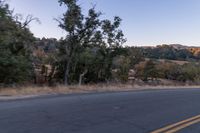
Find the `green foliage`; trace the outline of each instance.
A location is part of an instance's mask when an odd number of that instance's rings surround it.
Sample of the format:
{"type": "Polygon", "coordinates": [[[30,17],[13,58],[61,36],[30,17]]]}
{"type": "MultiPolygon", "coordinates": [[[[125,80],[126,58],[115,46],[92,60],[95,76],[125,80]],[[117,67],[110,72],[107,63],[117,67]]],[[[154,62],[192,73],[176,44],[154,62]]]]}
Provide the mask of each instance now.
{"type": "Polygon", "coordinates": [[[135,65],[141,63],[139,62],[144,61],[145,58],[144,57],[142,49],[138,47],[126,47],[126,48],[128,52],[127,53],[128,58],[129,56],[131,63],[130,61],[131,68],[134,68],[135,65]]]}
{"type": "Polygon", "coordinates": [[[177,49],[172,46],[168,45],[162,45],[152,48],[150,47],[146,48],[142,48],[144,55],[147,58],[162,59],[177,60],[182,60],[195,59],[195,58],[192,53],[192,52],[186,49],[177,49]]]}
{"type": "Polygon", "coordinates": [[[115,17],[113,21],[107,20],[100,20],[101,12],[96,12],[94,8],[89,9],[87,15],[83,15],[81,9],[76,0],[59,0],[60,4],[63,4],[67,6],[67,10],[63,17],[59,22],[59,26],[67,32],[67,37],[60,40],[59,55],[60,59],[58,61],[58,72],[62,75],[65,86],[71,82],[77,82],[80,75],[85,75],[85,82],[108,81],[112,76],[111,72],[112,70],[112,61],[114,57],[115,57],[119,47],[126,41],[122,32],[119,28],[121,21],[120,17],[115,17]]]}
{"type": "Polygon", "coordinates": [[[26,81],[31,78],[32,72],[33,72],[31,58],[31,48],[30,46],[34,40],[33,36],[30,32],[21,22],[17,20],[17,16],[13,16],[11,11],[8,9],[8,5],[3,2],[0,2],[0,54],[0,83],[10,84],[12,83],[16,83],[24,81],[26,81]]]}
{"type": "Polygon", "coordinates": [[[158,72],[160,72],[162,76],[160,76],[160,78],[164,78],[166,79],[179,81],[183,82],[190,81],[194,82],[198,81],[200,73],[200,68],[199,64],[192,63],[188,63],[184,65],[180,65],[170,62],[164,62],[166,63],[161,63],[156,66],[158,68],[158,72]]]}
{"type": "Polygon", "coordinates": [[[136,77],[142,79],[144,81],[148,81],[149,79],[154,80],[152,79],[158,78],[159,73],[158,72],[156,67],[156,63],[155,65],[154,61],[150,60],[147,61],[139,63],[141,64],[136,65],[135,69],[136,71],[136,77]]]}
{"type": "Polygon", "coordinates": [[[197,82],[197,84],[200,80],[199,81],[200,77],[200,65],[198,64],[192,63],[188,63],[190,64],[185,64],[182,68],[182,70],[184,74],[186,80],[189,81],[197,82]]]}
{"type": "Polygon", "coordinates": [[[0,78],[0,83],[8,84],[22,82],[22,81],[26,81],[30,79],[33,73],[32,69],[32,65],[28,59],[27,61],[27,58],[23,56],[13,56],[12,54],[2,53],[0,55],[0,73],[1,71],[0,78]]]}
{"type": "Polygon", "coordinates": [[[113,65],[114,65],[115,70],[117,70],[116,73],[115,77],[112,78],[117,78],[119,80],[123,82],[127,82],[129,77],[129,71],[131,67],[130,64],[131,66],[131,62],[130,58],[120,55],[122,56],[117,56],[114,61],[113,65]]]}

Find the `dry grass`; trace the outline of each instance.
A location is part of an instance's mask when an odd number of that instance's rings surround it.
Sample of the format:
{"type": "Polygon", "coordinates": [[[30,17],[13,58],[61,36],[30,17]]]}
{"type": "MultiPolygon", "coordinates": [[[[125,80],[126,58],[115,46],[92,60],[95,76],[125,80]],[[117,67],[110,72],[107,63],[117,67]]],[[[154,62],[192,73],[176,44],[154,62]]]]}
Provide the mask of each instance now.
{"type": "Polygon", "coordinates": [[[143,85],[143,86],[127,84],[113,84],[109,85],[105,84],[99,84],[95,85],[91,85],[75,86],[71,86],[65,87],[67,86],[48,87],[39,87],[35,86],[12,88],[1,88],[0,91],[0,96],[33,96],[51,94],[64,94],[81,93],[102,92],[107,92],[122,91],[126,91],[143,90],[162,89],[171,89],[196,88],[200,88],[200,86],[155,86],[143,85]]]}
{"type": "Polygon", "coordinates": [[[167,61],[170,62],[180,65],[184,65],[189,63],[191,62],[187,61],[173,60],[162,59],[158,59],[158,61],[163,63],[167,61]]]}

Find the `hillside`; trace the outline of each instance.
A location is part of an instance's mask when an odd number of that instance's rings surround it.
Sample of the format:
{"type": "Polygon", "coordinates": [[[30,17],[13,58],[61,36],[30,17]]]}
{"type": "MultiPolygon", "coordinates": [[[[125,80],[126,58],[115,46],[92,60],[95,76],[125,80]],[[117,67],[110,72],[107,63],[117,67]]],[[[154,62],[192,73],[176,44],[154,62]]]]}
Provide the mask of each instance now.
{"type": "Polygon", "coordinates": [[[163,59],[175,60],[190,61],[199,60],[200,58],[200,47],[186,46],[178,44],[172,44],[168,45],[166,44],[162,44],[164,45],[160,45],[153,47],[140,47],[141,50],[145,58],[163,59]]]}

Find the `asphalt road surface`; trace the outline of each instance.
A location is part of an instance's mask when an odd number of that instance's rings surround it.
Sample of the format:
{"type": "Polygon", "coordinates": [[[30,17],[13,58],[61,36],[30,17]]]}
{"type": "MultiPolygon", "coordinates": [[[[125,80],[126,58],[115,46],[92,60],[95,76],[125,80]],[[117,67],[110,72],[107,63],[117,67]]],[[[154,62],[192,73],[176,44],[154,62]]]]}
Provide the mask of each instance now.
{"type": "MultiPolygon", "coordinates": [[[[181,90],[157,90],[147,91],[125,92],[106,93],[94,94],[65,95],[53,96],[48,96],[21,100],[3,101],[0,102],[0,133],[148,133],[156,130],[181,121],[200,115],[200,89],[183,89],[181,90]]],[[[195,118],[196,122],[178,131],[181,133],[200,133],[200,125],[195,118]]]]}

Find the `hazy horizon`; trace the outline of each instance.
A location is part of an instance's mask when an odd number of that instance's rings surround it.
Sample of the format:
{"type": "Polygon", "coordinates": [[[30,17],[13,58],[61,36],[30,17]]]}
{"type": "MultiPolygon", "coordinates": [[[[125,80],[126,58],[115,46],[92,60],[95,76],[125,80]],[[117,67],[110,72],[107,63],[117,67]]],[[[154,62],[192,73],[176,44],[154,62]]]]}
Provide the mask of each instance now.
{"type": "MultiPolygon", "coordinates": [[[[122,28],[128,41],[125,45],[138,46],[152,46],[164,44],[180,44],[190,46],[200,46],[200,1],[196,0],[169,0],[165,1],[155,0],[124,0],[123,2],[120,0],[86,0],[88,1],[79,0],[84,12],[86,11],[94,4],[96,5],[96,9],[104,13],[103,18],[107,18],[110,19],[114,16],[120,16],[123,20],[121,28],[122,28]]],[[[41,37],[52,38],[59,38],[65,35],[65,32],[58,28],[58,23],[54,19],[62,16],[62,14],[67,10],[63,7],[60,7],[57,0],[20,0],[9,0],[8,2],[10,5],[11,9],[14,9],[15,13],[19,13],[25,16],[31,14],[40,19],[41,24],[35,23],[36,22],[31,23],[30,28],[36,37],[43,38],[41,37]]]]}

